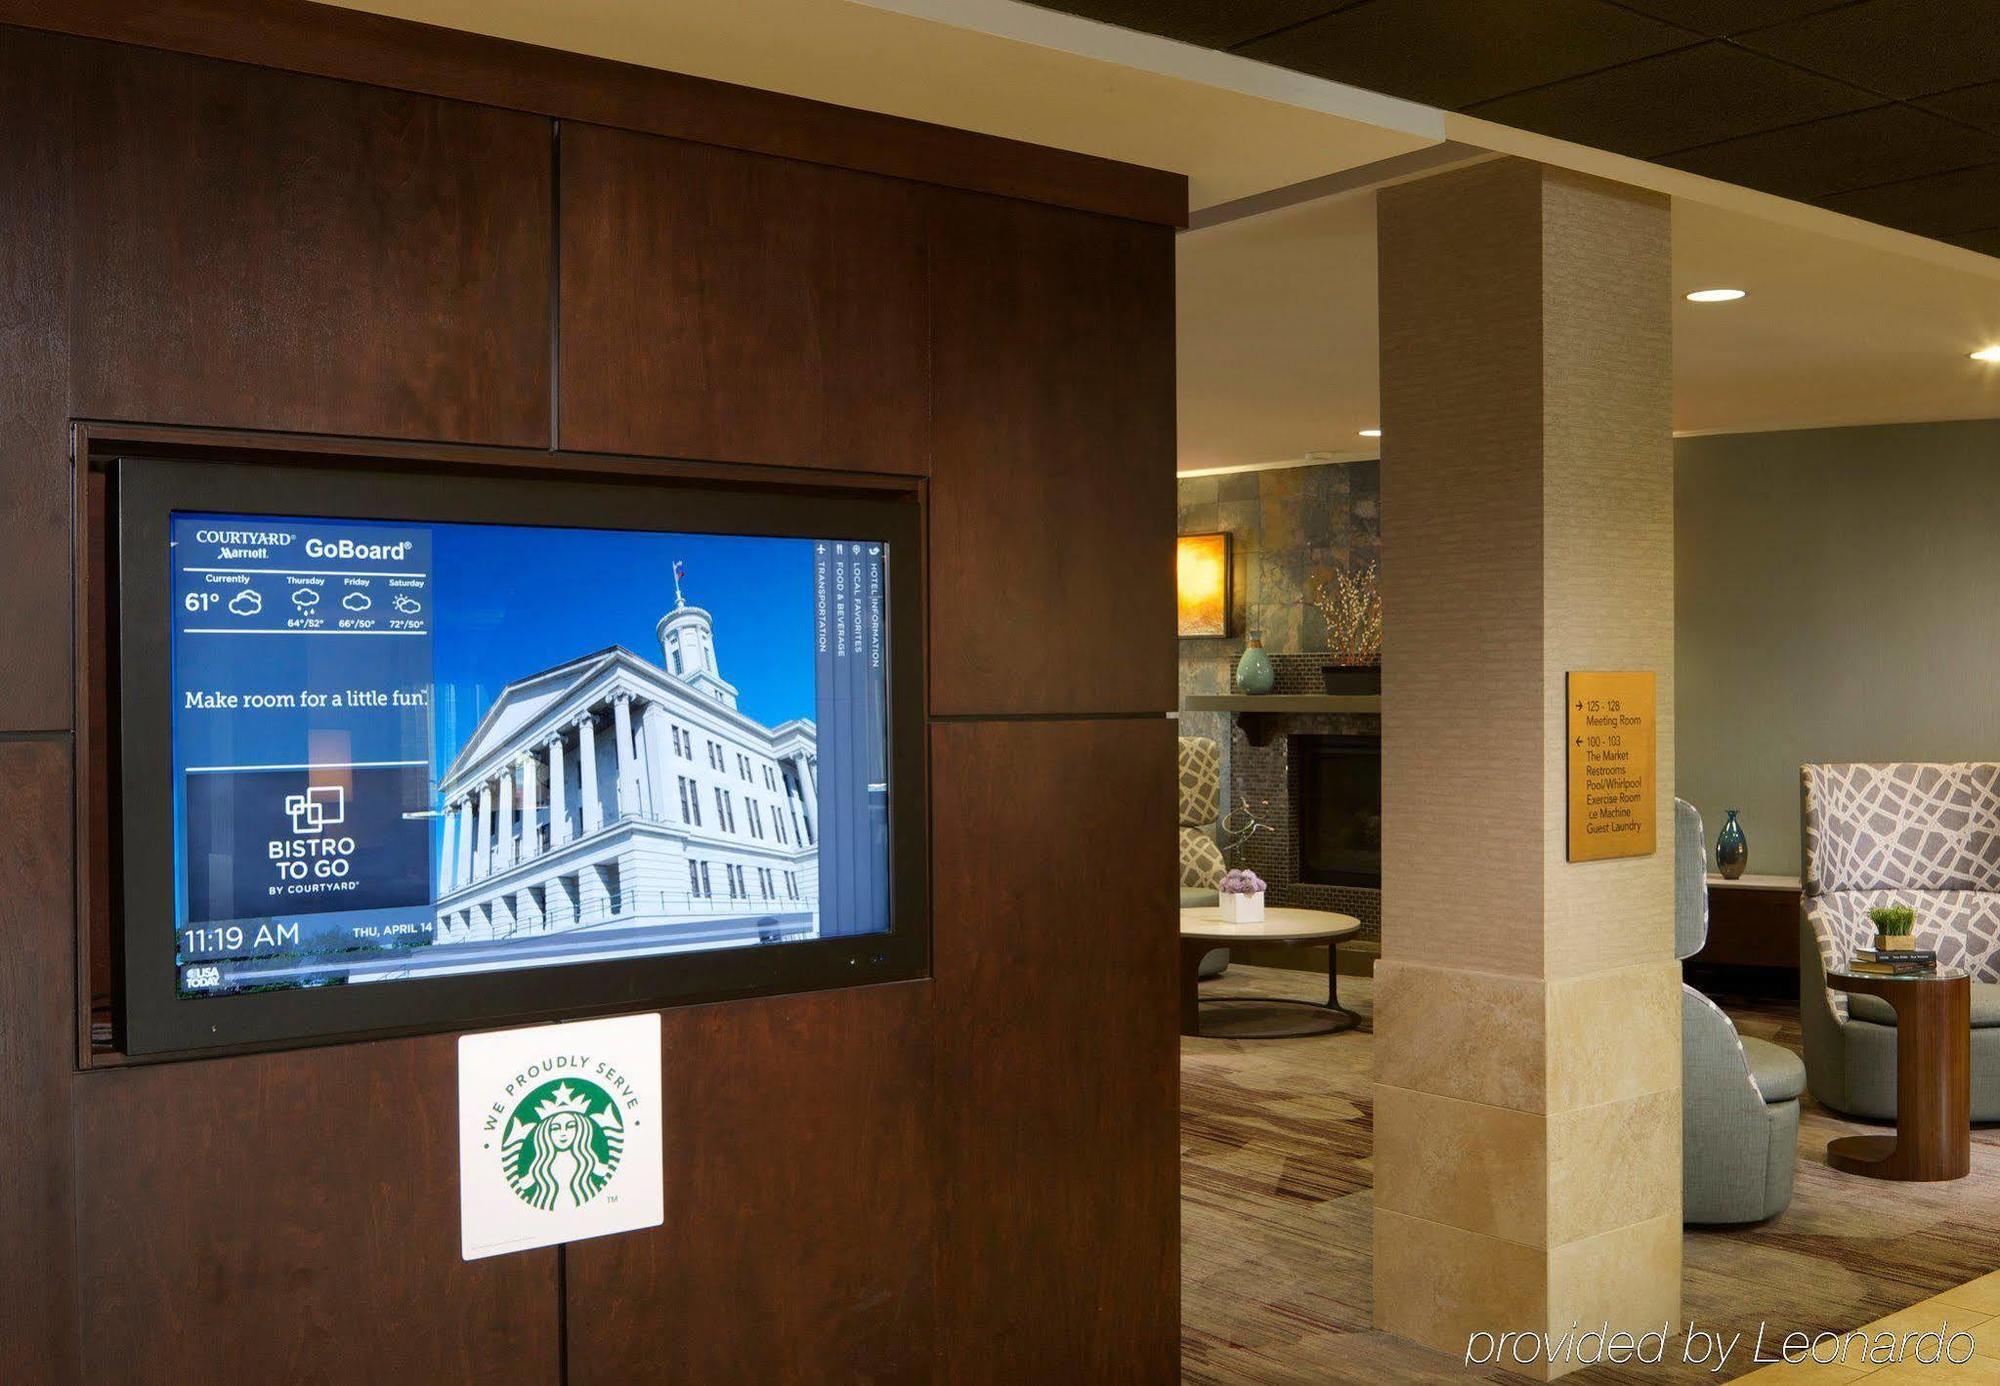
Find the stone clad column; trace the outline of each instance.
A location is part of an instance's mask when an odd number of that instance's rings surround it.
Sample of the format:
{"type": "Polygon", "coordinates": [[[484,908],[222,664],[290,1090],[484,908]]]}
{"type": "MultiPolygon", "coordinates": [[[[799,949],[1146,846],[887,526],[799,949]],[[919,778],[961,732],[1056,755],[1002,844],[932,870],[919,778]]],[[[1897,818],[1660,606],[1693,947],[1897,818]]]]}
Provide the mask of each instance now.
{"type": "Polygon", "coordinates": [[[537,765],[531,751],[523,755],[519,763],[522,778],[521,801],[520,859],[530,860],[539,853],[539,836],[537,828],[537,765]]]}
{"type": "Polygon", "coordinates": [[[474,866],[475,876],[482,879],[490,875],[492,867],[490,833],[492,822],[492,786],[489,780],[481,784],[478,791],[474,841],[474,866]]]}
{"type": "Polygon", "coordinates": [[[582,829],[586,835],[603,827],[602,804],[598,786],[594,726],[594,718],[587,710],[577,721],[579,736],[579,759],[582,829]]]}
{"type": "Polygon", "coordinates": [[[550,840],[552,849],[568,841],[570,837],[567,817],[563,735],[558,732],[548,738],[546,743],[549,766],[550,840]]]}
{"type": "Polygon", "coordinates": [[[1680,969],[1673,956],[1673,550],[1669,204],[1664,196],[1517,160],[1498,160],[1383,189],[1379,195],[1383,612],[1383,955],[1375,973],[1374,1317],[1378,1327],[1460,1356],[1472,1332],[1656,1331],[1678,1319],[1680,1282],[1680,969]],[[1574,864],[1567,860],[1566,673],[1649,670],[1657,677],[1657,851],[1644,857],[1574,864]]]}
{"type": "Polygon", "coordinates": [[[616,806],[620,817],[637,812],[640,806],[631,727],[631,694],[618,693],[613,700],[615,748],[617,773],[616,790],[616,806]]]}

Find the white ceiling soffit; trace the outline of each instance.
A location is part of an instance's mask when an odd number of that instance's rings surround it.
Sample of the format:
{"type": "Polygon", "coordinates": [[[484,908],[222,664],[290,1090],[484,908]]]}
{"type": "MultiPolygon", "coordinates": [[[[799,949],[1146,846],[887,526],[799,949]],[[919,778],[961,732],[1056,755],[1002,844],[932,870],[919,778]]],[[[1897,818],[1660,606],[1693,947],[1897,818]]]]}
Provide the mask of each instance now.
{"type": "MultiPolygon", "coordinates": [[[[1943,419],[2000,417],[2000,369],[1968,360],[1969,351],[2000,341],[2000,279],[1686,199],[1674,200],[1675,428],[1682,433],[1738,432],[1943,419]],[[1679,296],[1701,287],[1743,287],[1749,296],[1732,304],[1692,305],[1679,296]]],[[[1184,233],[1179,240],[1179,469],[1185,471],[1257,466],[1321,451],[1344,457],[1374,447],[1359,431],[1377,425],[1377,325],[1374,193],[1365,189],[1184,233]]]]}
{"type": "Polygon", "coordinates": [[[1945,259],[1885,252],[1863,240],[1819,234],[1727,208],[1677,198],[1674,203],[1675,425],[1683,433],[1751,431],[2000,416],[2000,369],[1967,359],[1969,352],[2000,341],[2000,261],[1938,244],[1955,255],[1945,259]],[[1736,303],[1697,305],[1679,296],[1703,287],[1742,287],[1749,295],[1736,303]],[[1970,255],[1974,265],[1956,264],[1959,255],[1970,255]]]}
{"type": "Polygon", "coordinates": [[[1341,453],[1373,447],[1358,431],[1375,425],[1378,390],[1375,199],[1372,190],[1360,190],[1191,231],[1179,238],[1177,258],[1179,470],[1242,466],[1299,456],[1307,450],[1341,453]]]}
{"type": "Polygon", "coordinates": [[[1195,209],[1234,200],[1423,148],[1443,141],[1444,114],[1431,108],[1289,72],[1268,65],[1005,0],[923,0],[876,4],[828,0],[331,0],[344,7],[734,83],[1185,173],[1195,209]]]}

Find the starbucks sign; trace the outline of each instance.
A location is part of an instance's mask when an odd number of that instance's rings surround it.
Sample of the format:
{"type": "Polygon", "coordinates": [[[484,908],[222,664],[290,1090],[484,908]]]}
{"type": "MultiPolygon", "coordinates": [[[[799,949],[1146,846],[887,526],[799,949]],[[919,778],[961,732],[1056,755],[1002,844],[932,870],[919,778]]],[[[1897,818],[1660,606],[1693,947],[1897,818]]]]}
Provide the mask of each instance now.
{"type": "Polygon", "coordinates": [[[532,1091],[515,1109],[507,1121],[501,1156],[509,1183],[518,1196],[535,1208],[551,1212],[560,1206],[582,1207],[596,1197],[611,1179],[623,1154],[624,1128],[614,1100],[600,1087],[586,1079],[556,1079],[532,1091]]]}
{"type": "Polygon", "coordinates": [[[470,1259],[657,1225],[663,1220],[660,1019],[656,1014],[464,1036],[459,1040],[462,1255],[470,1259]]]}

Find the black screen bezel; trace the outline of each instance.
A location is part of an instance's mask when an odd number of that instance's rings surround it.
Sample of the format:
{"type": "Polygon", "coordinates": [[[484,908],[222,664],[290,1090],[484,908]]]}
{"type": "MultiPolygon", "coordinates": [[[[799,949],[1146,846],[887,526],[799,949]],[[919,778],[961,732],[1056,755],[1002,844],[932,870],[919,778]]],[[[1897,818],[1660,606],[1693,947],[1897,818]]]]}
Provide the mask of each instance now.
{"type": "Polygon", "coordinates": [[[262,463],[121,457],[109,465],[117,526],[118,688],[123,884],[121,891],[124,971],[119,1046],[127,1056],[157,1058],[224,1050],[289,1047],[571,1017],[918,978],[928,974],[930,954],[920,509],[914,496],[795,489],[701,480],[582,480],[262,463]],[[173,822],[169,519],[175,511],[352,519],[880,540],[889,545],[889,694],[891,930],[884,933],[457,977],[195,997],[177,992],[172,832],[139,829],[173,822]]]}

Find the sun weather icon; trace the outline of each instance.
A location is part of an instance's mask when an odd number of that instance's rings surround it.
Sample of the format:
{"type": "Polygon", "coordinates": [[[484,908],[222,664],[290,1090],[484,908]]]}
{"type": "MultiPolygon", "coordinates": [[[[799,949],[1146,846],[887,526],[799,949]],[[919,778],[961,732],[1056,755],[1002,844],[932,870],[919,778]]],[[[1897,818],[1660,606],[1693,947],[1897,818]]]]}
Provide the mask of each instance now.
{"type": "Polygon", "coordinates": [[[623,1153],[625,1130],[615,1102],[603,1088],[585,1079],[573,1077],[553,1080],[534,1089],[517,1105],[509,1118],[500,1156],[509,1187],[527,1204],[543,1211],[582,1207],[596,1198],[614,1175],[623,1153]]]}

